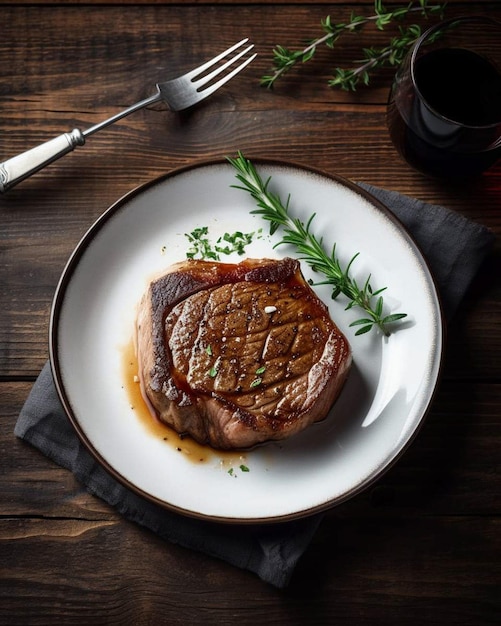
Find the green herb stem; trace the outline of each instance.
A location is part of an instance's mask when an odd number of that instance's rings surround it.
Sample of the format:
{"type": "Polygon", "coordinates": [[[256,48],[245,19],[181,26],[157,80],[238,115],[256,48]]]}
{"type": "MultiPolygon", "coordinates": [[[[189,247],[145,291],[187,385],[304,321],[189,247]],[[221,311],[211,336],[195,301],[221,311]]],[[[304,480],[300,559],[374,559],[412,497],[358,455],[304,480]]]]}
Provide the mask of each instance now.
{"type": "MultiPolygon", "coordinates": [[[[324,45],[332,49],[342,34],[356,32],[372,22],[378,30],[382,30],[397,21],[401,21],[410,14],[417,13],[424,17],[437,14],[442,17],[445,9],[445,3],[433,4],[427,0],[412,1],[404,6],[387,9],[380,0],[374,0],[374,15],[366,16],[351,14],[349,21],[334,24],[329,15],[320,22],[324,34],[308,43],[305,47],[299,50],[292,50],[278,44],[273,51],[273,71],[261,78],[261,85],[271,88],[278,79],[293,68],[298,63],[305,63],[313,58],[319,46],[324,45]]],[[[401,63],[407,51],[422,33],[418,24],[398,28],[399,34],[391,39],[389,45],[382,48],[363,48],[362,53],[362,60],[353,62],[359,67],[346,69],[338,67],[334,69],[333,78],[328,81],[329,86],[336,87],[349,91],[355,91],[359,84],[369,85],[371,71],[386,65],[396,66],[401,63]]]]}

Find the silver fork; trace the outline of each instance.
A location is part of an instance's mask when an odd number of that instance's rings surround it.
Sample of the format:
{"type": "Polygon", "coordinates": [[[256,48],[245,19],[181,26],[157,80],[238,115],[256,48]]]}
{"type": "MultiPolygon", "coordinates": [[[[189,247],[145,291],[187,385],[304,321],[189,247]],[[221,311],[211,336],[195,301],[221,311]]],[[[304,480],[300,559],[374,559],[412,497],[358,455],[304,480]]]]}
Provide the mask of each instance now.
{"type": "Polygon", "coordinates": [[[188,108],[209,96],[241,71],[256,57],[255,53],[249,56],[215,82],[211,82],[250,52],[254,44],[247,45],[248,37],[226,50],[207,62],[179,77],[156,85],[157,93],[135,104],[104,121],[84,130],[74,129],[12,158],[0,163],[0,192],[4,192],[33,174],[79,146],[84,145],[87,137],[132,113],[149,105],[162,101],[173,111],[179,111],[188,108]],[[222,65],[218,63],[227,59],[222,65]]]}

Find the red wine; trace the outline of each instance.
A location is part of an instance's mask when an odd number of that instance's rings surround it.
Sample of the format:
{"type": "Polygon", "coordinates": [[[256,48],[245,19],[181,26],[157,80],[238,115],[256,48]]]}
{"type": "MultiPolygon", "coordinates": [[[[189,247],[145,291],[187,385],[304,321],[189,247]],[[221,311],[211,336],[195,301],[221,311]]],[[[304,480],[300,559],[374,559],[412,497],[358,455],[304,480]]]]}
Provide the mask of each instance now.
{"type": "Polygon", "coordinates": [[[501,155],[501,74],[487,59],[469,50],[458,48],[444,48],[427,53],[416,62],[414,74],[415,84],[419,92],[411,99],[391,98],[388,109],[388,123],[392,140],[406,160],[417,169],[440,176],[462,176],[480,173],[492,165],[501,155]]]}
{"type": "Polygon", "coordinates": [[[415,69],[415,81],[423,98],[431,108],[444,117],[461,124],[473,126],[484,126],[501,122],[501,76],[493,65],[488,60],[474,52],[459,48],[444,48],[425,54],[417,63],[415,69]]]}

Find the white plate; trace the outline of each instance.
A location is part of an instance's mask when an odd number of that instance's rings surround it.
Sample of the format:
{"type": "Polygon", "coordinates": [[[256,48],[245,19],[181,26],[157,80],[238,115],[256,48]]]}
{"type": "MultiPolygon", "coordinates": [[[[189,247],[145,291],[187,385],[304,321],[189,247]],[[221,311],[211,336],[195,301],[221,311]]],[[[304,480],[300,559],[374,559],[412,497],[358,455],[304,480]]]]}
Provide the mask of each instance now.
{"type": "MultiPolygon", "coordinates": [[[[351,271],[362,283],[370,272],[374,289],[386,286],[385,301],[391,312],[406,312],[409,316],[388,339],[374,332],[356,337],[349,323],[361,315],[358,310],[345,311],[345,299],[331,300],[329,287],[317,287],[318,294],[330,307],[331,315],[352,344],[354,359],[352,372],[343,393],[325,421],[282,443],[265,445],[239,456],[209,453],[203,462],[195,462],[146,425],[131,402],[123,371],[124,349],[132,337],[137,304],[152,277],[172,263],[185,259],[189,243],[184,234],[206,225],[213,240],[226,232],[263,230],[264,235],[245,250],[248,257],[294,256],[285,246],[272,249],[280,233],[268,236],[268,224],[249,212],[257,207],[248,194],[232,187],[236,182],[235,171],[228,163],[217,162],[180,170],[130,193],[105,212],[82,239],[68,263],[57,290],[51,314],[51,362],[60,398],[77,432],[92,454],[121,482],[146,497],[187,515],[232,522],[279,521],[307,515],[341,502],[371,484],[399,457],[418,429],[433,397],[442,360],[443,322],[436,289],[424,259],[406,231],[378,201],[348,181],[290,165],[263,162],[258,165],[264,178],[272,176],[272,189],[285,198],[291,193],[291,212],[306,221],[314,211],[313,231],[322,235],[327,248],[337,241],[337,253],[345,263],[360,251],[351,271]]],[[[303,264],[305,277],[313,277],[307,266],[303,264]]],[[[227,257],[223,260],[239,261],[242,257],[227,257]]]]}

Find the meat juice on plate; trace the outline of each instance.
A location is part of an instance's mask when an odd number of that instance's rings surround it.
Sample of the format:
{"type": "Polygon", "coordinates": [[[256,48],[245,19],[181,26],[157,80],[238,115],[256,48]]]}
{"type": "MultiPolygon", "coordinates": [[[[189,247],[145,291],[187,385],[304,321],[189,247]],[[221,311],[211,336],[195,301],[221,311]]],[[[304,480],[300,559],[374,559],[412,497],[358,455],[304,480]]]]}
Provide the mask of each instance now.
{"type": "Polygon", "coordinates": [[[407,161],[416,168],[432,175],[449,177],[479,174],[501,157],[501,73],[490,61],[476,53],[462,48],[442,48],[425,54],[416,62],[414,79],[419,93],[393,94],[388,107],[388,125],[393,142],[407,161]]]}
{"type": "Polygon", "coordinates": [[[232,468],[238,467],[248,461],[244,451],[235,451],[227,452],[213,449],[206,445],[199,444],[190,437],[183,437],[157,418],[152,407],[149,406],[141,387],[135,344],[132,340],[124,349],[122,355],[122,361],[124,389],[127,394],[131,408],[140,422],[152,436],[161,440],[191,463],[204,464],[216,460],[223,470],[231,472],[232,468]]]}

